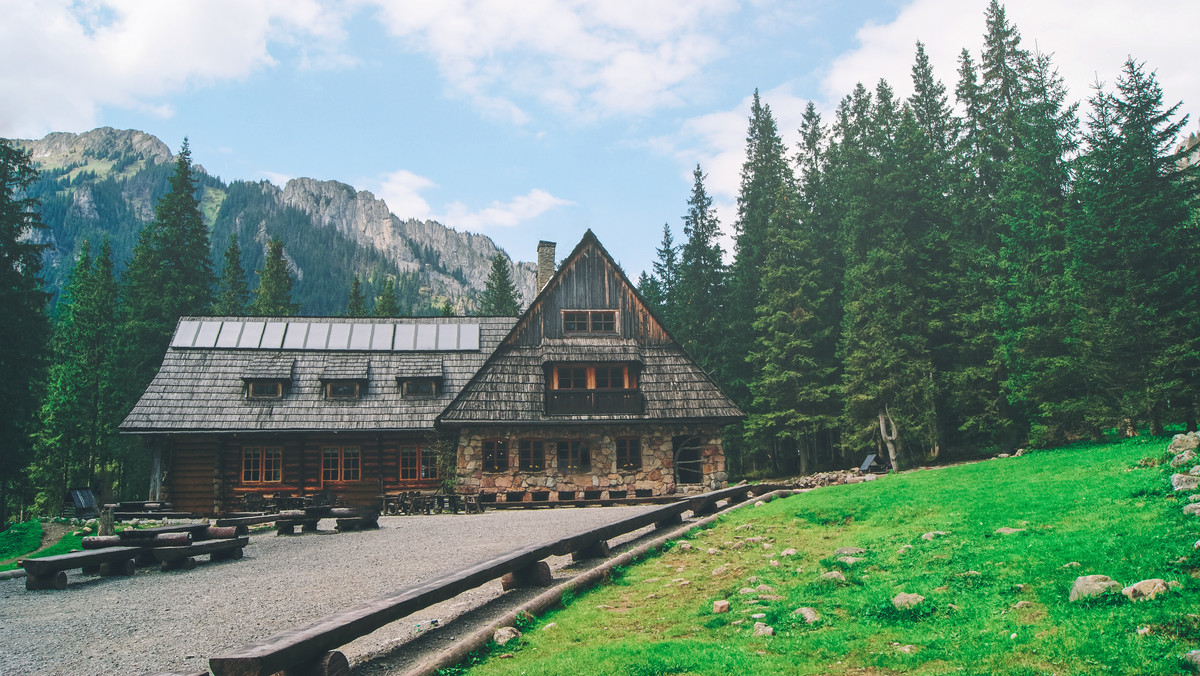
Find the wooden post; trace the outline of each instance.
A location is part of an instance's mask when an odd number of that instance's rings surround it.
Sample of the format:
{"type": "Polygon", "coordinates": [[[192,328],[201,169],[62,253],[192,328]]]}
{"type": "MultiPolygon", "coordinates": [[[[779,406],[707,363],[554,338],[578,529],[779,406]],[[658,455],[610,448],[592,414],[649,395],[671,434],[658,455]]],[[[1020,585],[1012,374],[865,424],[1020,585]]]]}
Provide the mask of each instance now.
{"type": "Polygon", "coordinates": [[[571,554],[573,562],[578,562],[589,559],[596,558],[607,558],[610,554],[610,548],[607,540],[601,540],[594,544],[571,554]]]}
{"type": "Polygon", "coordinates": [[[115,535],[114,520],[114,510],[110,507],[105,507],[100,511],[98,526],[98,536],[111,536],[115,535]]]}
{"type": "Polygon", "coordinates": [[[554,580],[548,564],[544,561],[538,561],[524,568],[514,572],[505,574],[501,579],[502,588],[506,591],[514,588],[521,587],[549,586],[554,580]]]}

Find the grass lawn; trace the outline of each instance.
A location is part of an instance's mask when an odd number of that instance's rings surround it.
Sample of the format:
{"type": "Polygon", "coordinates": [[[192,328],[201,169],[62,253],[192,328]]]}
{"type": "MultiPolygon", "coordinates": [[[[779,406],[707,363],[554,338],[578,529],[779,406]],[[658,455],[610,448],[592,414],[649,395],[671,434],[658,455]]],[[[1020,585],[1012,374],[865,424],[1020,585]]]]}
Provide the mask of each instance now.
{"type": "Polygon", "coordinates": [[[471,674],[808,674],[823,673],[1190,674],[1180,657],[1200,644],[1200,552],[1192,547],[1200,535],[1200,519],[1181,512],[1189,491],[1171,492],[1168,466],[1139,461],[1164,459],[1168,438],[1140,438],[1112,444],[1083,444],[1011,458],[890,476],[879,481],[832,487],[732,512],[710,528],[693,530],[684,542],[623,571],[610,584],[586,594],[524,628],[524,637],[475,660],[471,674]],[[1067,597],[1077,575],[1104,574],[1125,585],[1154,577],[1182,584],[1155,599],[1133,604],[1120,594],[1070,604],[1067,597]],[[891,601],[900,591],[923,595],[926,600],[907,612],[895,610],[891,601]],[[859,562],[845,564],[833,552],[846,545],[866,549],[859,562]],[[821,619],[810,625],[792,612],[801,606],[816,609],[821,619]],[[845,574],[845,584],[818,579],[822,573],[837,570],[845,574]],[[774,636],[753,636],[756,620],[773,627],[774,636]],[[713,614],[716,600],[729,600],[730,612],[713,614]],[[1001,526],[1024,530],[1006,535],[995,533],[1001,526]],[[934,530],[947,533],[928,541],[921,536],[934,530]]]}

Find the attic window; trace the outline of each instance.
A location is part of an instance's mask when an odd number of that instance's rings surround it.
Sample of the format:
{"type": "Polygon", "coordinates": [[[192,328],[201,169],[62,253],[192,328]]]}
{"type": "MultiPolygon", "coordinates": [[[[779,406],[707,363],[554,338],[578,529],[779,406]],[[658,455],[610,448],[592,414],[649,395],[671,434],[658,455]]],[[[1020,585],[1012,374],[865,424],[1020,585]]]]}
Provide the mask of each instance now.
{"type": "Polygon", "coordinates": [[[437,396],[438,391],[437,380],[432,378],[414,378],[401,380],[402,396],[405,398],[431,398],[437,396]]]}
{"type": "Polygon", "coordinates": [[[257,380],[248,382],[247,396],[251,399],[278,399],[282,398],[283,392],[283,382],[278,380],[257,380]]]}
{"type": "Polygon", "coordinates": [[[336,381],[330,381],[325,383],[325,397],[328,399],[359,399],[361,391],[361,382],[353,380],[338,380],[336,381]]]}
{"type": "Polygon", "coordinates": [[[564,310],[563,315],[563,332],[568,334],[577,333],[590,333],[611,334],[616,333],[616,310],[594,310],[590,311],[564,310]]]}

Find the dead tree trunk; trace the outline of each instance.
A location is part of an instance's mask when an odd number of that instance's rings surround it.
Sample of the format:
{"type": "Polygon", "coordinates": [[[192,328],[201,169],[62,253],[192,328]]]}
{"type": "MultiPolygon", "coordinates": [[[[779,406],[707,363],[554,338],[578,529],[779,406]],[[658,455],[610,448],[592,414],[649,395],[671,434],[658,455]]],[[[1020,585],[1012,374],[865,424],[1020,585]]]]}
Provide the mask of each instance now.
{"type": "Polygon", "coordinates": [[[887,448],[889,461],[893,470],[898,470],[898,446],[897,442],[898,436],[898,431],[894,421],[891,417],[886,405],[878,410],[878,418],[881,437],[887,448]]]}

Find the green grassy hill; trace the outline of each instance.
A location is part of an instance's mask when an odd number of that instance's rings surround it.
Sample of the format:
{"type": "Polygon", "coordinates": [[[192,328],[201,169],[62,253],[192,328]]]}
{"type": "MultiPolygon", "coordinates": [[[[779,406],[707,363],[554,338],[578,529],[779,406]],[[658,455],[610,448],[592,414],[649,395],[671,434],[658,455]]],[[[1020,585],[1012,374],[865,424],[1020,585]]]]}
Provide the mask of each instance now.
{"type": "Polygon", "coordinates": [[[698,529],[663,553],[625,570],[609,585],[585,595],[527,628],[520,641],[494,650],[470,674],[618,674],[1001,673],[1005,674],[1190,673],[1181,656],[1200,647],[1200,538],[1200,517],[1183,515],[1190,491],[1172,492],[1165,457],[1167,438],[1141,438],[1113,444],[1083,445],[972,464],[889,476],[880,481],[826,488],[730,513],[711,528],[698,529]],[[1180,584],[1157,598],[1134,603],[1119,594],[1072,603],[1067,599],[1077,575],[1104,574],[1126,586],[1153,577],[1180,584]],[[891,601],[900,592],[920,594],[926,599],[910,610],[897,610],[891,601]],[[861,547],[860,561],[846,563],[834,553],[839,547],[861,547]],[[821,618],[809,625],[796,609],[813,608],[821,618]],[[754,636],[755,621],[771,626],[775,635],[754,636]],[[844,584],[820,579],[822,573],[843,572],[844,584]],[[717,600],[729,601],[729,612],[713,613],[717,600]]]}

